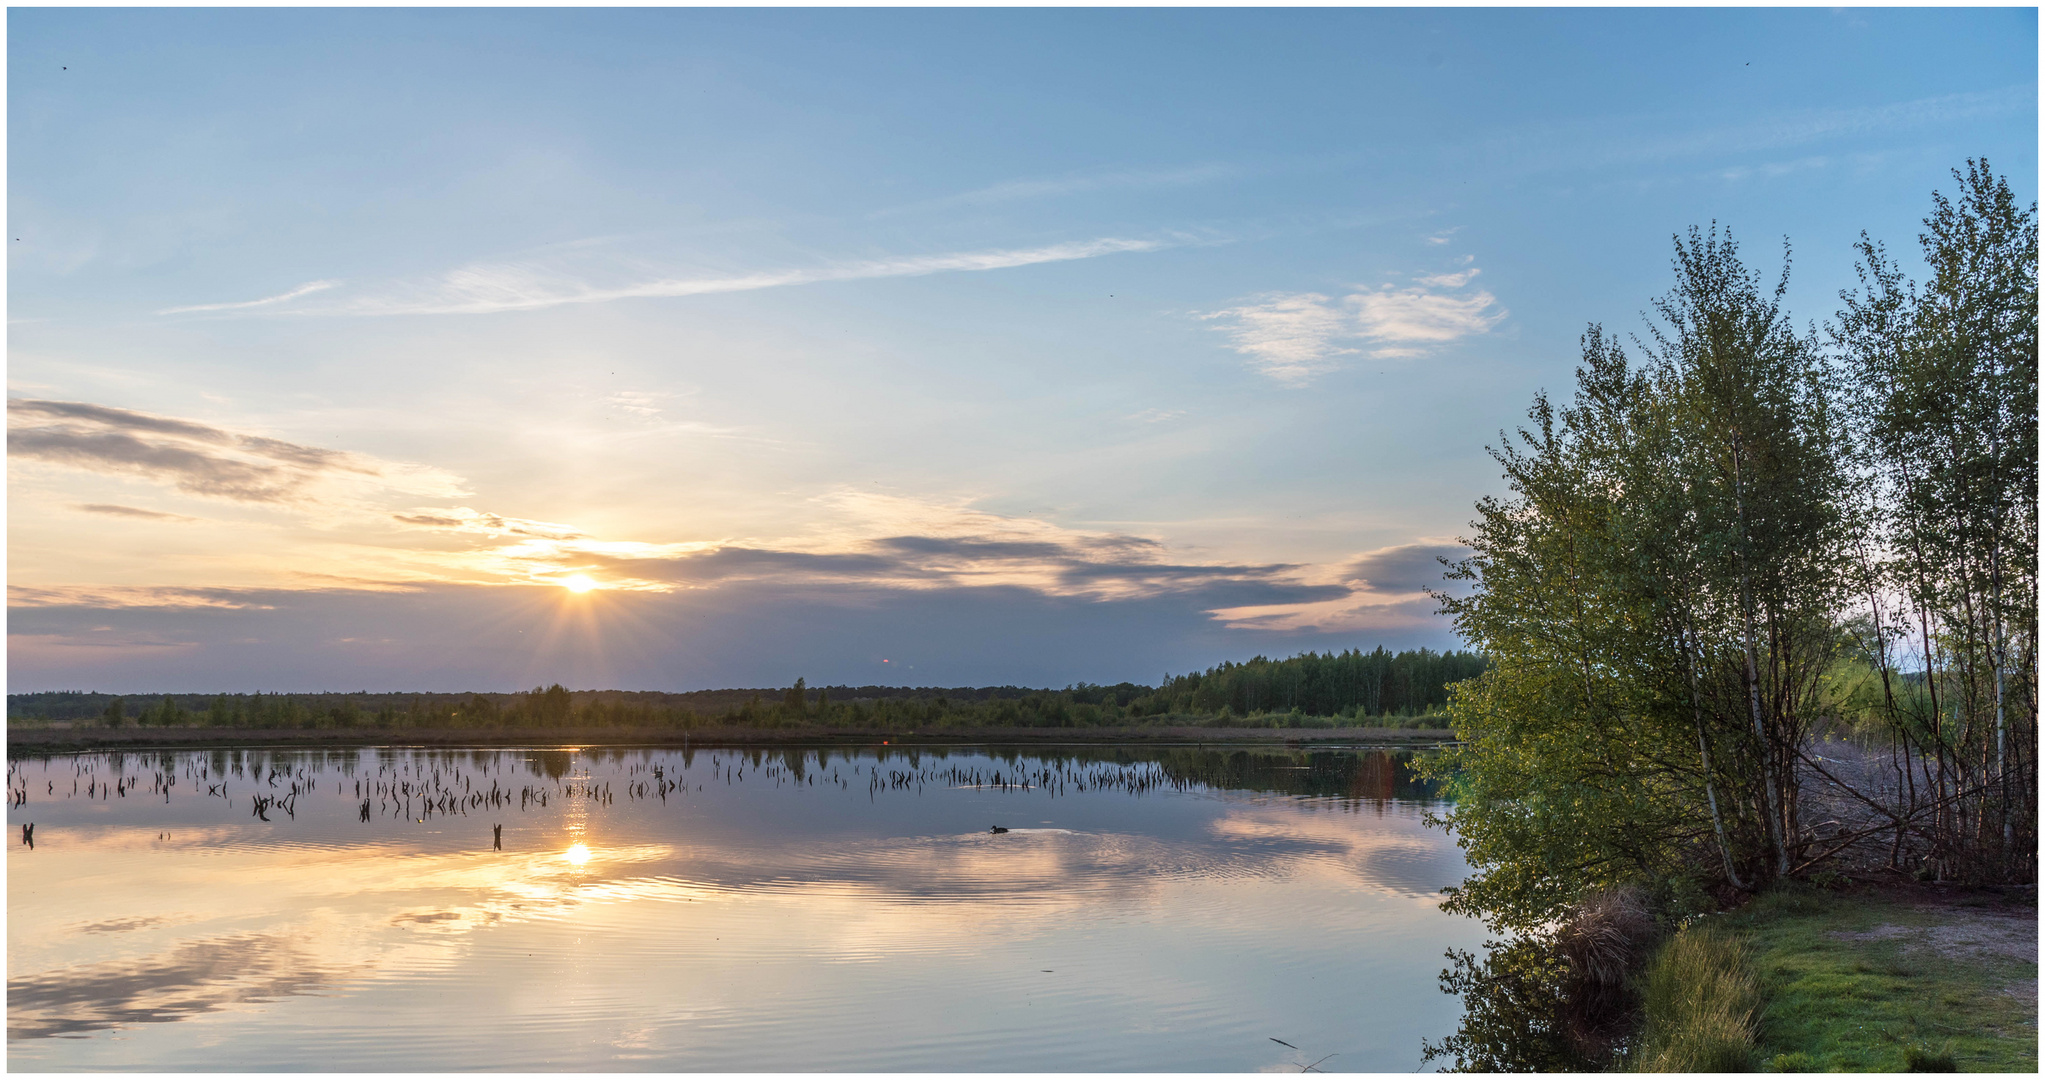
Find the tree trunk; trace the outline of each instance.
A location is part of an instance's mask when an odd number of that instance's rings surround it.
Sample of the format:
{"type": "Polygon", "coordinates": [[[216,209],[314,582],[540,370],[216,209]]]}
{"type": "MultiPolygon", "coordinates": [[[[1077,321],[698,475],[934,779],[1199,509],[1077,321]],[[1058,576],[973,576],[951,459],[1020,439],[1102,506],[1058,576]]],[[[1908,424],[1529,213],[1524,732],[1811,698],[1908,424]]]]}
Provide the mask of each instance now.
{"type": "Polygon", "coordinates": [[[1715,794],[1712,769],[1703,721],[1702,703],[1699,694],[1695,635],[1691,634],[1685,650],[1689,662],[1692,692],[1693,718],[1697,734],[1708,802],[1714,829],[1721,852],[1729,882],[1736,888],[1745,890],[1749,887],[1741,880],[1731,855],[1715,794]]]}
{"type": "MultiPolygon", "coordinates": [[[[1778,876],[1788,876],[1789,866],[1786,845],[1775,811],[1780,805],[1769,736],[1763,720],[1756,646],[1753,591],[1746,553],[1742,550],[1740,579],[1746,680],[1751,721],[1756,739],[1764,785],[1762,815],[1764,827],[1776,855],[1778,876]]],[[[1741,450],[1736,440],[1733,455],[1735,502],[1743,549],[1747,540],[1741,450]]]]}

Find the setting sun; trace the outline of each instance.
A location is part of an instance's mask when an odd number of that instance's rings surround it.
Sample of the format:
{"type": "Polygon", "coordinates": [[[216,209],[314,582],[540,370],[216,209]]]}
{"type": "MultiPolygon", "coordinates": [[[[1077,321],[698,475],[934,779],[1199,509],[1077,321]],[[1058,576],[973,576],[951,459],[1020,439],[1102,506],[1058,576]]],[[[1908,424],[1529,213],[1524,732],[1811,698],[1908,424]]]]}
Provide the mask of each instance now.
{"type": "Polygon", "coordinates": [[[564,853],[564,859],[577,866],[585,864],[590,859],[590,851],[584,843],[578,842],[571,845],[564,853]]]}
{"type": "Polygon", "coordinates": [[[578,594],[585,593],[598,588],[598,583],[587,575],[575,574],[565,579],[560,583],[567,589],[578,594]]]}

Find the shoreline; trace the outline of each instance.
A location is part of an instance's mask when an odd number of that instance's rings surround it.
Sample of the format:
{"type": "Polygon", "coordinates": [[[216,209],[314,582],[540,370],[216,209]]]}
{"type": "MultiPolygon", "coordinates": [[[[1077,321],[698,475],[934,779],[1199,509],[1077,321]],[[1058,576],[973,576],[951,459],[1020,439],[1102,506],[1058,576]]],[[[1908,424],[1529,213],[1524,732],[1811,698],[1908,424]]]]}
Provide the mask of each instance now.
{"type": "Polygon", "coordinates": [[[376,746],[495,749],[540,746],[610,747],[759,746],[928,746],[974,744],[1015,745],[1112,745],[1116,744],[1181,745],[1227,744],[1286,747],[1336,743],[1415,747],[1453,742],[1455,736],[1448,730],[1365,727],[1345,728],[1212,728],[1187,726],[1090,728],[968,728],[905,732],[818,728],[791,729],[703,728],[680,731],[670,728],[544,729],[316,729],[177,728],[133,729],[18,727],[8,726],[5,749],[10,757],[41,753],[64,753],[101,750],[179,750],[254,746],[354,748],[376,746]]]}

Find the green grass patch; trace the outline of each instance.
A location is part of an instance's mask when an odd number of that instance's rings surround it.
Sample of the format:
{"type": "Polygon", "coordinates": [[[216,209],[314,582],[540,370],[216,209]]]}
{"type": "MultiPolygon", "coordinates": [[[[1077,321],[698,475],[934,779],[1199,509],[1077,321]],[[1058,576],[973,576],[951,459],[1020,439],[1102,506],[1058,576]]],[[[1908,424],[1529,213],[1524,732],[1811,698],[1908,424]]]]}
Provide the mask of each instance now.
{"type": "Polygon", "coordinates": [[[2035,941],[2036,910],[1992,912],[1968,903],[1918,902],[1896,896],[1804,890],[1771,894],[1731,914],[1709,920],[1717,932],[1739,936],[1762,999],[1753,1065],[1767,1071],[1910,1071],[2037,1072],[2038,1044],[2035,952],[2022,957],[2021,936],[2011,932],[2027,918],[2035,941]]]}
{"type": "Polygon", "coordinates": [[[1713,926],[1696,926],[1680,931],[1655,953],[1647,966],[1642,991],[1643,1024],[1640,1047],[1633,1060],[1636,1072],[1750,1072],[1755,1054],[1755,1024],[1761,1001],[1745,945],[1738,934],[1713,926]]]}

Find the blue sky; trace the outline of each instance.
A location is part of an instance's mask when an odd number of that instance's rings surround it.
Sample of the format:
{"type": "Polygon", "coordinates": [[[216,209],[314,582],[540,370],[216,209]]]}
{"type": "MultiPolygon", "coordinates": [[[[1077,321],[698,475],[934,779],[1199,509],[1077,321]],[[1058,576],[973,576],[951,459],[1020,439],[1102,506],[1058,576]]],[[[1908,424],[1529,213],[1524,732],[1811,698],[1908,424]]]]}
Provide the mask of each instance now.
{"type": "Polygon", "coordinates": [[[1770,271],[1793,243],[1792,311],[1822,321],[1853,282],[1851,245],[1863,228],[1914,264],[1915,228],[1952,167],[1983,155],[2031,202],[2037,162],[2036,10],[550,11],[15,9],[8,14],[11,689],[489,689],[546,683],[637,688],[880,682],[959,684],[1143,680],[1232,658],[1316,648],[1455,644],[1425,593],[1480,497],[1501,487],[1485,449],[1542,388],[1566,392],[1587,322],[1631,332],[1667,282],[1671,233],[1718,221],[1770,271]]]}

